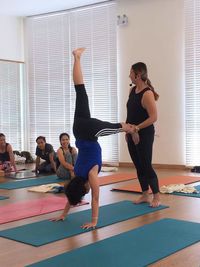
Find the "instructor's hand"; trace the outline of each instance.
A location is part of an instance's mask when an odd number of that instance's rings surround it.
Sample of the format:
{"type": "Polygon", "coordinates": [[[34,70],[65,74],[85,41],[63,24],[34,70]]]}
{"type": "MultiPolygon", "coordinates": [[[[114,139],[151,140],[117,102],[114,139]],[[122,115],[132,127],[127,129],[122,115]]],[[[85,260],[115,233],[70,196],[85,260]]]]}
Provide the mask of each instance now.
{"type": "Polygon", "coordinates": [[[128,142],[128,134],[126,132],[125,137],[125,141],[128,142]]]}
{"type": "Polygon", "coordinates": [[[140,141],[140,138],[138,133],[134,132],[136,133],[133,133],[131,134],[132,138],[133,141],[136,146],[140,141]]]}

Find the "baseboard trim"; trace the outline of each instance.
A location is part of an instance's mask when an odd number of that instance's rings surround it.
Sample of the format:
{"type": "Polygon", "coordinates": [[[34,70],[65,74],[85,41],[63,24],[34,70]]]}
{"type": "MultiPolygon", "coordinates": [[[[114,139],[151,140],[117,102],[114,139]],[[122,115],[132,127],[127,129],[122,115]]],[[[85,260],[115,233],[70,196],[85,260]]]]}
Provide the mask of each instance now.
{"type": "Polygon", "coordinates": [[[108,162],[104,162],[103,161],[102,166],[107,167],[119,167],[119,163],[108,162]]]}
{"type": "Polygon", "coordinates": [[[176,165],[170,164],[153,164],[153,167],[160,169],[174,169],[185,170],[189,170],[190,168],[184,165],[178,165],[174,164],[176,165]]]}
{"type": "MultiPolygon", "coordinates": [[[[185,170],[189,170],[190,168],[184,165],[180,165],[168,164],[153,164],[153,167],[159,169],[174,169],[185,170]]],[[[133,163],[127,162],[119,162],[119,167],[133,167],[133,163]]]]}

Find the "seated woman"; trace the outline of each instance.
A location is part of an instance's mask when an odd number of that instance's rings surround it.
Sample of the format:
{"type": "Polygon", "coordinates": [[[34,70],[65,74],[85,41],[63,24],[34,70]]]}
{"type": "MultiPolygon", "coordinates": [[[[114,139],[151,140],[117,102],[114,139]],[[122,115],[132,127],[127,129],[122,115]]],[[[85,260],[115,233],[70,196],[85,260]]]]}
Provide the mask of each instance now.
{"type": "Polygon", "coordinates": [[[37,155],[36,161],[35,172],[38,173],[50,173],[55,172],[56,174],[56,154],[54,150],[52,145],[47,143],[45,137],[41,136],[38,136],[36,140],[37,145],[36,152],[36,157],[37,155]],[[40,159],[46,160],[40,164],[40,159]]]}
{"type": "Polygon", "coordinates": [[[6,143],[6,138],[4,134],[2,133],[0,133],[0,169],[6,171],[4,172],[8,172],[12,170],[13,169],[16,173],[17,171],[17,170],[16,166],[13,152],[12,147],[9,143],[6,143]]]}
{"type": "Polygon", "coordinates": [[[56,172],[58,177],[69,181],[74,177],[74,167],[77,157],[77,150],[73,147],[71,147],[70,142],[70,137],[67,133],[64,133],[60,134],[59,138],[61,146],[57,151],[57,155],[60,166],[57,168],[57,172],[56,172]]]}

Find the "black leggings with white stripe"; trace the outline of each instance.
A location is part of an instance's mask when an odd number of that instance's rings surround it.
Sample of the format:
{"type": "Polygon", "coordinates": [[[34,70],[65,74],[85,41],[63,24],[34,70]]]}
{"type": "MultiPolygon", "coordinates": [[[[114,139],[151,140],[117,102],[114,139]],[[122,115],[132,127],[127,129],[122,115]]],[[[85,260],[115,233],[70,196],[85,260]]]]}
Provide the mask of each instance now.
{"type": "Polygon", "coordinates": [[[97,140],[99,136],[104,136],[113,134],[118,133],[122,131],[122,125],[119,123],[111,123],[106,121],[102,121],[94,118],[91,118],[90,113],[88,99],[84,84],[79,84],[81,85],[75,85],[76,95],[76,102],[74,118],[73,132],[76,139],[95,141],[97,140]]]}

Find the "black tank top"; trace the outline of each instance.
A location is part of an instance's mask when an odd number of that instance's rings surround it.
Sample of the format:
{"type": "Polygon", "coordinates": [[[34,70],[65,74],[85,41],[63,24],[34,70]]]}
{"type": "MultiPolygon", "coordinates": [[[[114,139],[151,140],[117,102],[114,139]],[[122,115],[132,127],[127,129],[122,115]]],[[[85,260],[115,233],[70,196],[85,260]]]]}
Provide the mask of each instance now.
{"type": "Polygon", "coordinates": [[[9,151],[8,153],[7,148],[7,146],[10,144],[6,143],[6,147],[5,152],[1,153],[3,152],[0,152],[0,162],[2,162],[2,163],[6,161],[10,161],[9,151]]]}
{"type": "MultiPolygon", "coordinates": [[[[127,102],[127,117],[126,122],[128,123],[137,125],[141,123],[146,120],[149,116],[146,110],[147,109],[144,109],[141,102],[143,96],[146,91],[151,90],[151,89],[147,87],[140,92],[138,93],[135,92],[136,88],[137,87],[133,87],[131,92],[129,96],[129,98],[127,102]]],[[[143,129],[141,129],[142,132],[150,129],[154,129],[154,128],[153,124],[143,129]]]]}

